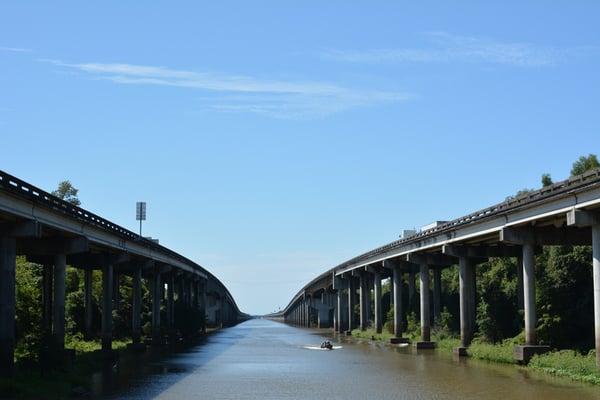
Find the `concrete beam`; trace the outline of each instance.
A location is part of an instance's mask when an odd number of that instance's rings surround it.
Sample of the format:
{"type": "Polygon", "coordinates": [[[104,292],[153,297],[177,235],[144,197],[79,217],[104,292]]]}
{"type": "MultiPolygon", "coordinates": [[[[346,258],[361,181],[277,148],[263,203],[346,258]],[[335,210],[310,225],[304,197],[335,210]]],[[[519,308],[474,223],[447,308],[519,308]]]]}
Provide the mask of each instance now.
{"type": "Polygon", "coordinates": [[[567,212],[566,218],[567,222],[567,226],[580,227],[588,227],[600,224],[600,213],[596,212],[574,209],[570,210],[572,211],[567,212]]]}
{"type": "Polygon", "coordinates": [[[18,246],[20,251],[29,255],[46,256],[52,256],[59,254],[69,255],[83,253],[89,251],[89,242],[86,237],[64,238],[54,237],[52,238],[47,238],[35,239],[27,238],[20,240],[18,246]]]}
{"type": "Polygon", "coordinates": [[[42,226],[39,222],[32,220],[25,220],[27,221],[8,222],[0,223],[0,236],[6,236],[16,238],[42,238],[42,226]]]}
{"type": "Polygon", "coordinates": [[[451,266],[456,264],[456,260],[452,257],[448,256],[444,254],[436,253],[410,253],[406,255],[406,261],[410,263],[419,265],[426,264],[430,266],[443,267],[451,266]]]}
{"type": "Polygon", "coordinates": [[[487,261],[488,257],[517,257],[521,255],[521,250],[520,246],[514,245],[444,245],[442,248],[442,253],[450,256],[457,257],[465,256],[471,258],[476,264],[487,261]]]}
{"type": "Polygon", "coordinates": [[[499,241],[504,243],[520,245],[529,244],[541,246],[546,245],[590,245],[590,237],[589,232],[584,229],[571,226],[563,227],[545,226],[543,227],[503,228],[499,233],[499,241]]]}

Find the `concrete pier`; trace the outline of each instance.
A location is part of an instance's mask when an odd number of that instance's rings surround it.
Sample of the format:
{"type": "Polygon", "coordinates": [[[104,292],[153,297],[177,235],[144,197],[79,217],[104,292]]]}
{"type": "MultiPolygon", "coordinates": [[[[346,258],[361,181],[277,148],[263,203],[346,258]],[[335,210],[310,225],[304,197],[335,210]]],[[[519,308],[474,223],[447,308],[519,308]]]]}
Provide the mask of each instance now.
{"type": "Polygon", "coordinates": [[[536,327],[535,282],[535,262],[534,245],[527,243],[523,245],[523,273],[524,295],[525,335],[525,340],[527,345],[536,345],[537,343],[536,327]]]}
{"type": "Polygon", "coordinates": [[[474,331],[474,304],[472,304],[474,298],[473,294],[474,288],[473,274],[474,266],[472,261],[467,256],[459,256],[459,299],[460,321],[460,334],[461,342],[459,347],[453,349],[454,353],[460,356],[466,356],[468,347],[473,339],[474,331]]]}
{"type": "Polygon", "coordinates": [[[5,377],[12,376],[14,365],[15,333],[15,301],[16,303],[15,290],[16,250],[16,242],[14,238],[4,236],[0,236],[0,376],[5,377]]]}
{"type": "Polygon", "coordinates": [[[347,325],[348,329],[345,334],[351,334],[351,332],[354,328],[354,297],[355,287],[354,280],[351,276],[348,279],[348,297],[347,301],[348,307],[348,321],[347,325]]]}
{"type": "Polygon", "coordinates": [[[600,224],[596,224],[592,226],[592,238],[593,260],[593,280],[594,302],[595,339],[596,359],[597,366],[600,367],[600,224]]]}
{"type": "Polygon", "coordinates": [[[402,286],[402,272],[398,266],[393,268],[392,286],[393,284],[393,298],[394,320],[394,334],[395,338],[401,338],[404,330],[403,321],[402,286]]]}
{"type": "Polygon", "coordinates": [[[381,299],[382,295],[381,286],[381,274],[375,271],[374,275],[374,312],[375,328],[377,333],[381,333],[383,324],[382,315],[382,308],[381,299]]]}
{"type": "Polygon", "coordinates": [[[66,289],[65,285],[66,265],[66,257],[64,254],[54,255],[54,288],[53,292],[54,296],[53,301],[53,343],[57,350],[61,351],[64,350],[65,336],[65,311],[66,289]]]}
{"type": "Polygon", "coordinates": [[[368,293],[369,291],[367,285],[367,278],[366,273],[360,273],[359,282],[359,312],[360,322],[359,326],[360,330],[364,331],[368,328],[367,307],[367,302],[370,301],[368,293]]]}
{"type": "Polygon", "coordinates": [[[425,263],[421,263],[420,266],[420,310],[421,332],[421,341],[414,344],[417,349],[425,349],[434,348],[435,344],[431,341],[430,300],[429,289],[430,291],[429,266],[425,263]]]}
{"type": "Polygon", "coordinates": [[[344,282],[340,277],[339,280],[340,283],[336,294],[337,308],[336,312],[337,316],[336,321],[336,326],[337,332],[343,332],[344,330],[342,314],[343,295],[342,291],[344,286],[344,282]]]}
{"type": "Polygon", "coordinates": [[[102,350],[106,352],[112,351],[112,296],[113,290],[112,286],[113,282],[113,265],[110,263],[104,263],[102,274],[103,293],[102,302],[102,333],[101,337],[102,343],[102,350]]]}
{"type": "Polygon", "coordinates": [[[175,326],[174,319],[174,276],[172,273],[167,276],[167,302],[166,311],[167,325],[170,335],[173,335],[175,326]]]}
{"type": "Polygon", "coordinates": [[[533,241],[526,241],[522,246],[523,275],[524,301],[525,333],[525,346],[517,345],[514,349],[514,356],[517,361],[522,363],[526,363],[536,354],[540,354],[550,350],[549,346],[537,345],[536,322],[536,299],[535,276],[535,255],[533,241]]]}

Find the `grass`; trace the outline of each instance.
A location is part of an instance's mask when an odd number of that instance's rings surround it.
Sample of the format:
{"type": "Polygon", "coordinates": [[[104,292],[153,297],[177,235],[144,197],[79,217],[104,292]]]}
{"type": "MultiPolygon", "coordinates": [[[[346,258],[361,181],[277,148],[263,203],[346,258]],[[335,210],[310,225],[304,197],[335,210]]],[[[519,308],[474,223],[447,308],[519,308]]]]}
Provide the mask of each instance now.
{"type": "Polygon", "coordinates": [[[370,328],[363,331],[359,329],[354,329],[352,332],[352,336],[356,338],[367,339],[385,342],[389,342],[390,338],[394,337],[394,335],[384,330],[380,333],[377,333],[375,329],[370,328]]]}
{"type": "Polygon", "coordinates": [[[562,350],[534,356],[529,364],[529,368],[558,376],[566,377],[577,381],[600,385],[600,371],[596,365],[596,358],[595,351],[591,351],[587,354],[581,354],[572,350],[562,350]]]}
{"type": "Polygon", "coordinates": [[[472,358],[492,362],[507,364],[514,364],[515,361],[513,353],[514,345],[511,338],[501,343],[494,344],[488,343],[482,341],[476,340],[469,346],[468,353],[472,358]]]}
{"type": "MultiPolygon", "coordinates": [[[[528,365],[520,368],[529,369],[586,383],[600,385],[600,370],[596,365],[596,358],[594,349],[587,354],[581,354],[572,350],[562,350],[534,356],[528,365]]],[[[514,353],[514,345],[523,342],[523,334],[513,338],[507,339],[500,343],[489,343],[479,339],[475,339],[468,349],[469,356],[473,359],[481,360],[493,363],[510,364],[515,364],[514,353]]],[[[443,354],[450,354],[453,348],[459,346],[460,342],[458,337],[443,330],[433,331],[432,340],[436,342],[436,349],[443,354]]],[[[378,334],[372,329],[362,330],[356,329],[352,331],[353,338],[372,339],[388,343],[390,338],[395,336],[385,329],[383,333],[378,334]]],[[[412,329],[404,335],[412,341],[418,341],[420,336],[418,329],[412,329]]]]}
{"type": "MultiPolygon", "coordinates": [[[[75,350],[77,356],[86,353],[93,352],[101,349],[101,342],[97,340],[91,341],[86,341],[78,337],[71,337],[65,344],[65,348],[75,350]]],[[[129,343],[131,343],[131,340],[113,340],[112,345],[113,350],[119,351],[126,348],[129,343]]]]}

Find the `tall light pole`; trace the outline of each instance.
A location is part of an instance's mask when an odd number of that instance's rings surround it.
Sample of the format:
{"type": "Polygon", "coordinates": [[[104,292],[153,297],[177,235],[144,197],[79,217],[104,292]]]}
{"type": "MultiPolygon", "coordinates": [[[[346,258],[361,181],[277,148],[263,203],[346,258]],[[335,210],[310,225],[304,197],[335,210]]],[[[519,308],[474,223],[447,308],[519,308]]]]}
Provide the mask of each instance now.
{"type": "Polygon", "coordinates": [[[146,220],[146,202],[137,202],[136,205],[136,220],[140,220],[140,229],[139,234],[141,238],[142,236],[142,221],[146,220]]]}

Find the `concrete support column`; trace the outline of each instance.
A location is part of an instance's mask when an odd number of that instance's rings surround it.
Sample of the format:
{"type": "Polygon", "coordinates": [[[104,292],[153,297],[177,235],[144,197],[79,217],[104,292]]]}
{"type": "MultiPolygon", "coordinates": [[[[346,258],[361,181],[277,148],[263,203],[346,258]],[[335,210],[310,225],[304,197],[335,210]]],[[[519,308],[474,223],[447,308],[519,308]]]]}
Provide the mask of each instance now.
{"type": "Polygon", "coordinates": [[[370,301],[369,297],[369,292],[367,282],[367,278],[366,273],[362,272],[359,278],[359,321],[359,326],[360,330],[364,331],[368,328],[367,307],[367,302],[370,301]]]}
{"type": "Polygon", "coordinates": [[[374,316],[376,332],[381,334],[383,325],[382,316],[382,308],[381,299],[382,295],[381,286],[381,275],[377,271],[374,275],[374,316]]]}
{"type": "Polygon", "coordinates": [[[348,304],[348,331],[346,332],[351,332],[354,328],[354,297],[355,287],[354,280],[351,276],[348,279],[348,300],[347,298],[348,304]]]}
{"type": "Polygon", "coordinates": [[[459,297],[460,319],[461,347],[454,352],[460,355],[466,355],[466,349],[470,344],[473,338],[474,332],[474,304],[472,304],[474,286],[473,288],[474,283],[472,279],[474,266],[471,260],[465,256],[461,256],[459,259],[459,297]]]}
{"type": "Polygon", "coordinates": [[[402,337],[403,329],[404,331],[403,322],[403,316],[402,293],[402,273],[399,267],[394,267],[393,272],[392,285],[393,283],[393,296],[394,318],[394,336],[398,338],[402,337]]]}
{"type": "MultiPolygon", "coordinates": [[[[184,280],[184,284],[185,296],[184,294],[185,299],[185,303],[188,308],[191,307],[192,303],[192,298],[191,283],[190,279],[186,279],[184,280]]],[[[221,311],[223,315],[223,304],[221,301],[221,311]]]]}
{"type": "Polygon", "coordinates": [[[593,279],[594,301],[594,310],[595,332],[596,365],[600,368],[600,224],[596,224],[592,226],[592,238],[593,260],[593,279]]]}
{"type": "Polygon", "coordinates": [[[8,377],[13,374],[14,364],[15,334],[15,307],[16,303],[15,290],[16,250],[16,239],[7,237],[0,237],[0,377],[8,377]]]}
{"type": "Polygon", "coordinates": [[[86,340],[90,340],[93,336],[92,331],[93,312],[92,307],[92,286],[93,270],[90,268],[86,268],[84,271],[84,296],[85,318],[85,331],[84,333],[86,340]]]}
{"type": "Polygon", "coordinates": [[[197,281],[195,281],[191,284],[193,285],[192,289],[193,299],[193,307],[196,311],[199,307],[199,282],[197,281]]]}
{"type": "Polygon", "coordinates": [[[306,301],[305,305],[306,321],[306,327],[309,327],[310,329],[311,323],[311,310],[312,296],[309,296],[306,301]]]}
{"type": "Polygon", "coordinates": [[[442,292],[441,283],[441,270],[438,268],[433,270],[434,285],[433,292],[433,301],[434,323],[439,325],[441,314],[441,296],[442,292]]]}
{"type": "Polygon", "coordinates": [[[136,266],[133,274],[132,281],[132,340],[134,345],[140,344],[141,340],[141,309],[142,293],[141,289],[142,271],[140,266],[136,266]]]}
{"type": "MultiPolygon", "coordinates": [[[[342,289],[344,285],[342,284],[337,290],[336,299],[337,303],[336,318],[337,323],[336,328],[337,328],[337,332],[343,332],[344,330],[342,315],[342,305],[343,301],[342,297],[343,297],[342,289]]],[[[341,279],[340,277],[340,282],[344,282],[341,279]]]]}
{"type": "Polygon", "coordinates": [[[525,333],[526,345],[537,345],[536,326],[535,283],[535,263],[534,246],[528,243],[523,245],[523,273],[524,295],[525,333]]]}
{"type": "Polygon", "coordinates": [[[206,310],[207,306],[206,289],[206,283],[205,281],[201,281],[201,288],[200,286],[201,294],[201,307],[202,329],[202,333],[205,334],[206,332],[206,310]]]}
{"type": "Polygon", "coordinates": [[[411,271],[408,274],[408,303],[409,309],[408,307],[409,312],[413,312],[415,309],[415,294],[416,290],[415,277],[415,272],[411,271]]]}
{"type": "Polygon", "coordinates": [[[431,338],[430,337],[431,330],[430,323],[430,300],[429,291],[430,287],[429,282],[429,266],[423,262],[420,266],[420,310],[421,332],[421,340],[424,342],[430,342],[431,338]]]}
{"type": "Polygon", "coordinates": [[[107,351],[112,351],[112,346],[112,296],[113,290],[112,286],[113,282],[113,264],[107,263],[103,266],[102,277],[103,290],[102,307],[102,350],[107,351]]]}
{"type": "Polygon", "coordinates": [[[172,335],[172,331],[175,325],[174,322],[174,276],[172,273],[167,276],[167,305],[166,309],[167,313],[167,323],[169,330],[172,335]]]}
{"type": "Polygon", "coordinates": [[[372,316],[371,296],[372,280],[370,274],[366,276],[365,285],[366,288],[365,301],[366,326],[369,327],[372,321],[372,316]]]}
{"type": "Polygon", "coordinates": [[[162,288],[161,275],[159,271],[155,271],[152,278],[152,344],[157,345],[161,343],[161,329],[160,312],[161,300],[162,288]]]}
{"type": "Polygon", "coordinates": [[[53,340],[54,344],[58,350],[64,350],[65,336],[65,309],[66,289],[65,285],[66,265],[66,254],[54,255],[54,284],[53,319],[53,340]]]}

